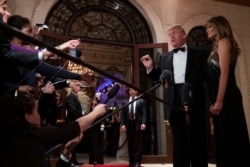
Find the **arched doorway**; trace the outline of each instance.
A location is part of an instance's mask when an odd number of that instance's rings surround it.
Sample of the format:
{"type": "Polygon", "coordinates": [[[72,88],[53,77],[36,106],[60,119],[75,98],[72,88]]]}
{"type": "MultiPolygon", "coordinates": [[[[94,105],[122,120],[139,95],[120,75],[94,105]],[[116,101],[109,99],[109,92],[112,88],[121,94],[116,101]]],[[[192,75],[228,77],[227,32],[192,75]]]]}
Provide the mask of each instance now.
{"type": "MultiPolygon", "coordinates": [[[[154,42],[148,25],[144,18],[140,13],[129,1],[113,0],[97,0],[93,1],[85,0],[78,1],[70,0],[69,1],[63,0],[57,2],[51,9],[46,18],[45,22],[49,27],[48,31],[71,38],[81,38],[83,44],[79,47],[82,51],[83,55],[81,58],[86,62],[107,72],[109,72],[110,67],[114,67],[120,71],[129,83],[134,83],[133,72],[135,65],[133,65],[133,48],[134,44],[145,44],[154,42]]],[[[152,123],[148,127],[147,138],[145,146],[145,154],[157,154],[157,138],[152,143],[152,127],[155,134],[157,127],[152,123]]],[[[56,45],[59,41],[48,37],[44,37],[43,39],[47,44],[56,45]]],[[[140,77],[140,87],[146,88],[145,83],[149,83],[145,75],[140,77]]],[[[154,114],[147,114],[151,116],[154,114]]],[[[150,112],[151,108],[147,111],[150,112]]]]}

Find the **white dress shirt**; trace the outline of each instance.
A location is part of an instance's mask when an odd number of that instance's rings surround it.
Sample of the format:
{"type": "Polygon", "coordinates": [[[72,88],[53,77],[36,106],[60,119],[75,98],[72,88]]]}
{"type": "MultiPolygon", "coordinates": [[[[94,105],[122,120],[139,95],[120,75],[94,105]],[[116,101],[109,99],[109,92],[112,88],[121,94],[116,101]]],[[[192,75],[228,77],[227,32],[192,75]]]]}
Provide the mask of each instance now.
{"type": "Polygon", "coordinates": [[[185,47],[185,51],[183,52],[184,51],[179,51],[175,53],[174,52],[173,59],[173,67],[174,79],[176,84],[183,83],[185,83],[186,63],[187,65],[187,46],[186,44],[181,47],[185,47]]]}
{"type": "MultiPolygon", "coordinates": [[[[129,105],[129,111],[131,111],[131,107],[133,103],[133,110],[135,116],[135,113],[136,109],[135,111],[136,105],[136,101],[135,101],[129,105]]],[[[130,97],[129,102],[131,102],[132,101],[132,97],[130,97]]],[[[138,98],[136,97],[135,95],[134,99],[138,98]]]]}

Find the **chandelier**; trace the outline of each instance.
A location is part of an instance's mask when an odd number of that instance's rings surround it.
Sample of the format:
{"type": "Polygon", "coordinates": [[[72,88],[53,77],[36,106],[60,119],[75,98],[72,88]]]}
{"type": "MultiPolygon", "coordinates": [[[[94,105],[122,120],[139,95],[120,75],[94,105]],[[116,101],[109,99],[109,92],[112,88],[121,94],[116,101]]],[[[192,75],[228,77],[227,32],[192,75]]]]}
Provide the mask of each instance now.
{"type": "Polygon", "coordinates": [[[68,70],[75,73],[81,74],[87,72],[92,73],[94,72],[90,69],[81,65],[79,65],[71,61],[68,61],[67,70],[68,70]]]}

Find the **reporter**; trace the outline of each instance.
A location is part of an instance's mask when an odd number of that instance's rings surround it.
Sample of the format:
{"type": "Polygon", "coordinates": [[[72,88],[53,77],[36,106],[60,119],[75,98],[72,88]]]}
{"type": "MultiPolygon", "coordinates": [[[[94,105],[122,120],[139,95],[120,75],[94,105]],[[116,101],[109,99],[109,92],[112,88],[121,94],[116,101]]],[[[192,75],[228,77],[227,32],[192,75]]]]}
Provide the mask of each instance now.
{"type": "Polygon", "coordinates": [[[16,107],[13,111],[9,113],[12,119],[12,121],[5,125],[6,129],[4,130],[5,136],[4,140],[1,144],[2,150],[0,154],[1,157],[0,166],[10,166],[42,167],[44,164],[44,153],[47,148],[55,145],[61,143],[65,143],[70,140],[74,138],[87,129],[94,120],[106,113],[106,105],[100,104],[94,108],[94,110],[89,114],[83,117],[81,117],[65,125],[59,126],[40,127],[40,116],[38,113],[38,104],[34,97],[30,94],[19,94],[16,100],[16,107]]]}

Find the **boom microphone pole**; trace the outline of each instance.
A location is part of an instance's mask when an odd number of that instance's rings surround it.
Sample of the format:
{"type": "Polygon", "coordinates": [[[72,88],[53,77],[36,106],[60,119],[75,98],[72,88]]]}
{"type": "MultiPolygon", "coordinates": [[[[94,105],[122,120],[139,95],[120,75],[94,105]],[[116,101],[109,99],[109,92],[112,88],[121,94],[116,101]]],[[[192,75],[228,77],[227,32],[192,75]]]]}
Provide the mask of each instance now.
{"type": "MultiPolygon", "coordinates": [[[[145,95],[146,94],[141,94],[134,99],[130,101],[124,105],[120,108],[119,108],[112,112],[102,117],[89,126],[86,130],[87,130],[95,126],[101,122],[102,122],[119,111],[123,109],[129,105],[145,95]]],[[[162,85],[164,85],[166,81],[164,80],[167,79],[167,80],[169,79],[169,75],[165,75],[170,73],[167,71],[165,71],[160,77],[162,81],[159,82],[154,86],[145,92],[148,94],[152,91],[161,86],[162,85]],[[164,78],[165,77],[167,78],[164,78]]],[[[114,88],[114,90],[110,89],[113,91],[109,91],[108,95],[109,97],[104,101],[108,101],[113,95],[113,97],[117,94],[114,92],[116,92],[118,88],[114,88]]],[[[52,152],[56,149],[57,149],[63,144],[59,144],[50,149],[44,154],[47,155],[52,152]]],[[[178,111],[183,111],[183,108],[175,107],[177,106],[171,106],[174,108],[178,111]]]]}
{"type": "Polygon", "coordinates": [[[98,68],[86,63],[80,59],[76,57],[71,56],[68,54],[49,45],[44,43],[43,42],[36,39],[23,33],[19,30],[15,29],[8,25],[1,22],[0,23],[0,29],[3,31],[5,31],[12,34],[33,44],[40,46],[42,46],[48,50],[56,54],[61,57],[71,61],[75,63],[86,67],[98,73],[107,77],[120,83],[136,90],[139,92],[143,93],[149,97],[161,102],[171,107],[175,107],[169,103],[162,99],[152,95],[146,92],[139,88],[134,85],[127,82],[103,71],[98,68]]]}
{"type": "MultiPolygon", "coordinates": [[[[146,94],[139,94],[141,95],[137,96],[138,97],[130,101],[124,105],[120,108],[116,109],[116,110],[108,114],[96,121],[87,128],[88,129],[89,129],[96,125],[105,120],[109,117],[113,115],[119,111],[123,109],[129,105],[145,95],[146,94]]],[[[164,83],[160,83],[162,82],[158,83],[154,86],[145,92],[147,93],[152,92],[150,91],[154,90],[159,87],[163,84],[166,84],[164,83]]],[[[183,108],[178,107],[174,106],[171,107],[175,108],[178,111],[183,111],[183,108]]]]}

